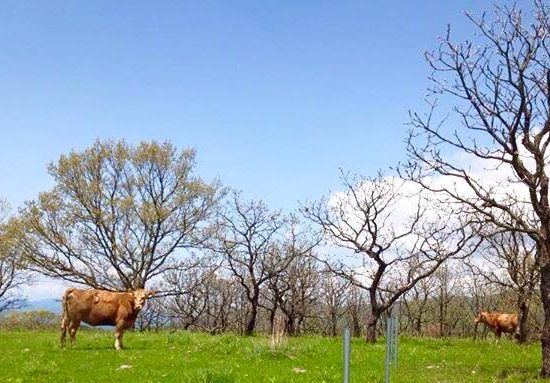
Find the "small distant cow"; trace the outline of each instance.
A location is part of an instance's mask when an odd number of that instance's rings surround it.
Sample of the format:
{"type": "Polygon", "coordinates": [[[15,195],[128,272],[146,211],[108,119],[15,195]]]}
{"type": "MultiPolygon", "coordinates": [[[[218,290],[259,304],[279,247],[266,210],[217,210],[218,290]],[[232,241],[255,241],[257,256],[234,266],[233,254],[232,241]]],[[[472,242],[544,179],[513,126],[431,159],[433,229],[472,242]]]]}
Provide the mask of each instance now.
{"type": "Polygon", "coordinates": [[[518,326],[518,314],[510,314],[495,312],[489,312],[481,311],[475,319],[475,323],[483,323],[487,325],[495,334],[497,341],[501,339],[500,338],[502,333],[508,333],[515,334],[518,326]]]}
{"type": "Polygon", "coordinates": [[[65,292],[63,298],[63,313],[61,327],[61,345],[64,346],[67,329],[69,332],[71,343],[75,343],[76,333],[82,321],[93,326],[104,325],[108,325],[115,326],[115,348],[119,351],[122,347],[123,330],[133,328],[136,317],[144,305],[146,300],[156,293],[148,290],[142,289],[126,292],[114,292],[102,290],[69,288],[65,292]]]}

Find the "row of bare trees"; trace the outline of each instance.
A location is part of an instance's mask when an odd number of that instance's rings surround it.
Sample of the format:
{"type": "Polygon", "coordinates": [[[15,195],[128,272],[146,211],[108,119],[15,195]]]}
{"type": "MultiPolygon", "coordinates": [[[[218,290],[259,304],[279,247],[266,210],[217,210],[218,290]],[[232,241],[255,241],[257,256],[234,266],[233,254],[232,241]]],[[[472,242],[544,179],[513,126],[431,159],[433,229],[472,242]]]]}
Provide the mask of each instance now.
{"type": "MultiPolygon", "coordinates": [[[[413,336],[458,337],[488,336],[488,329],[484,326],[479,327],[473,320],[479,309],[510,311],[517,303],[517,290],[507,287],[501,282],[493,283],[463,263],[454,261],[447,263],[400,298],[392,308],[392,315],[399,315],[400,333],[413,336]]],[[[283,294],[281,300],[288,309],[273,310],[272,301],[281,292],[267,285],[262,288],[256,320],[256,332],[270,334],[276,331],[276,319],[280,317],[285,333],[292,335],[311,334],[340,335],[344,326],[350,326],[355,336],[366,336],[367,328],[365,318],[369,315],[368,294],[330,272],[322,269],[322,263],[317,263],[317,269],[296,269],[295,278],[309,281],[306,285],[292,280],[294,287],[293,293],[283,294]]],[[[182,329],[208,332],[213,334],[225,332],[246,333],[250,311],[245,292],[235,277],[228,274],[220,277],[219,272],[205,269],[186,274],[183,279],[189,282],[172,288],[180,293],[175,296],[167,296],[153,301],[142,314],[138,324],[141,329],[153,330],[166,329],[182,329]],[[195,284],[200,280],[200,288],[195,284]]],[[[542,309],[539,296],[536,292],[529,304],[530,313],[527,339],[532,340],[540,336],[542,315],[542,309]]],[[[376,327],[376,335],[384,334],[384,325],[381,320],[376,327]]],[[[386,319],[387,313],[380,317],[386,319]]]]}

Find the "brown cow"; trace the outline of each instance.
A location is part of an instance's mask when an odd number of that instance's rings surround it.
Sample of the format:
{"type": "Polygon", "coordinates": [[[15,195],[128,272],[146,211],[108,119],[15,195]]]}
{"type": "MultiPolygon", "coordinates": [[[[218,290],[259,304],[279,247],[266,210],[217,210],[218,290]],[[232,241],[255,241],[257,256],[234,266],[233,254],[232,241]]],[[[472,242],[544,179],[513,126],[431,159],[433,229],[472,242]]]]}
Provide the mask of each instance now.
{"type": "Polygon", "coordinates": [[[495,334],[497,341],[501,339],[500,338],[502,333],[509,333],[513,334],[516,332],[518,325],[518,314],[510,314],[495,312],[487,312],[481,311],[475,319],[476,324],[480,322],[486,324],[495,334]]]}
{"type": "Polygon", "coordinates": [[[124,329],[133,328],[135,320],[139,312],[142,308],[146,300],[155,294],[154,292],[142,289],[126,292],[112,292],[103,290],[70,288],[65,291],[63,298],[63,314],[61,326],[61,345],[63,346],[65,342],[65,337],[68,329],[71,340],[71,344],[75,342],[75,337],[81,321],[93,326],[104,325],[108,325],[115,326],[115,348],[119,351],[122,347],[122,338],[124,329]]]}

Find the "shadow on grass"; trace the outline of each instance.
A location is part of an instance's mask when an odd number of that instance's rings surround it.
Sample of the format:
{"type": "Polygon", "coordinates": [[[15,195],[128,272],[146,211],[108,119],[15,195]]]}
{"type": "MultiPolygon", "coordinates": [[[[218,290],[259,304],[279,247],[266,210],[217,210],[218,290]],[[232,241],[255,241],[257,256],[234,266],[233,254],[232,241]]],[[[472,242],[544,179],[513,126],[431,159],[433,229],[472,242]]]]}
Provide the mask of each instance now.
{"type": "Polygon", "coordinates": [[[135,351],[139,350],[140,351],[159,349],[148,346],[150,345],[134,345],[126,346],[121,350],[116,350],[113,345],[95,344],[88,344],[80,345],[76,344],[76,345],[61,347],[57,346],[60,351],[65,351],[69,352],[76,351],[88,351],[92,350],[97,351],[111,351],[116,352],[135,351]]]}
{"type": "Polygon", "coordinates": [[[532,381],[540,379],[539,371],[538,369],[520,368],[505,368],[500,370],[496,373],[495,378],[499,381],[506,381],[511,378],[521,378],[524,382],[532,381]]]}

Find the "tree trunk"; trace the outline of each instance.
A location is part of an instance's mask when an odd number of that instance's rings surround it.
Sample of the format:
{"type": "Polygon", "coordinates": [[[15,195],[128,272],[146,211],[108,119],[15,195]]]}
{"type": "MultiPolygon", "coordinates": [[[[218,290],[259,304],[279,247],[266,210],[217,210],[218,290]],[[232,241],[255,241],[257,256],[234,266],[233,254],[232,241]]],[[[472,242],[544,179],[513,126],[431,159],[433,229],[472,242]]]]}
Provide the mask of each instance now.
{"type": "Polygon", "coordinates": [[[331,336],[335,337],[337,334],[337,322],[338,318],[336,310],[333,310],[331,313],[330,335],[331,336]]]}
{"type": "Polygon", "coordinates": [[[448,310],[447,303],[447,296],[446,285],[443,283],[446,283],[446,277],[441,286],[439,301],[438,304],[438,313],[439,337],[446,337],[446,326],[447,308],[448,310]]]}
{"type": "Polygon", "coordinates": [[[361,336],[361,325],[359,317],[357,314],[357,312],[354,312],[353,316],[352,314],[352,322],[353,336],[357,337],[361,336]]]}
{"type": "Polygon", "coordinates": [[[370,313],[367,321],[366,336],[366,341],[369,343],[376,343],[377,339],[376,329],[379,317],[376,313],[370,313]]]}
{"type": "Polygon", "coordinates": [[[296,332],[295,321],[294,317],[293,315],[289,315],[287,316],[286,327],[286,331],[289,336],[294,336],[296,332]]]}
{"type": "Polygon", "coordinates": [[[417,336],[420,336],[421,334],[421,328],[422,322],[421,315],[419,315],[414,323],[414,330],[417,336]]]}
{"type": "Polygon", "coordinates": [[[528,323],[529,307],[525,300],[522,300],[519,305],[519,321],[518,326],[517,337],[518,343],[522,344],[527,342],[528,336],[528,323]]]}
{"type": "Polygon", "coordinates": [[[548,259],[549,252],[544,246],[540,246],[538,250],[544,254],[539,254],[539,258],[542,262],[541,271],[541,300],[543,305],[544,315],[544,320],[541,339],[542,357],[542,363],[541,376],[545,378],[550,377],[550,263],[548,259]]]}
{"type": "Polygon", "coordinates": [[[245,336],[249,336],[253,335],[256,325],[256,321],[258,309],[258,304],[257,299],[251,302],[251,309],[249,313],[246,327],[245,332],[245,336]]]}
{"type": "Polygon", "coordinates": [[[304,322],[305,316],[303,313],[299,313],[296,318],[295,329],[296,333],[301,332],[302,330],[302,323],[304,322]]]}
{"type": "Polygon", "coordinates": [[[273,334],[274,330],[275,318],[277,307],[275,304],[274,308],[269,310],[270,314],[269,315],[269,327],[270,325],[269,332],[271,334],[273,334]]]}

